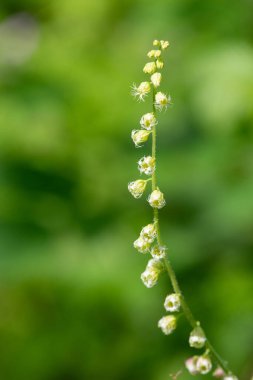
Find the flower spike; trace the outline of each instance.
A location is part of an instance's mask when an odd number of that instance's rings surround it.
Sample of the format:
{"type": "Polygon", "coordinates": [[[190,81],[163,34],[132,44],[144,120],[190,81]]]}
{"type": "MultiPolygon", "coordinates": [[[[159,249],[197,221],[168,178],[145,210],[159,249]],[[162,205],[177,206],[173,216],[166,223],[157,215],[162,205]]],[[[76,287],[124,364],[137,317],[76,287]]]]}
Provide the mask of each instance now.
{"type": "Polygon", "coordinates": [[[134,198],[140,198],[143,194],[147,186],[151,186],[150,192],[147,199],[149,204],[152,208],[153,217],[153,221],[142,228],[138,237],[133,244],[134,248],[140,253],[150,257],[143,272],[140,277],[144,285],[148,288],[154,287],[158,282],[159,277],[163,272],[167,272],[173,289],[172,293],[167,295],[164,302],[164,308],[169,314],[162,317],[158,322],[158,326],[165,335],[170,335],[176,329],[178,318],[183,314],[191,327],[191,331],[189,337],[189,344],[191,348],[198,349],[205,348],[203,355],[194,355],[185,361],[185,366],[191,375],[205,375],[211,371],[214,363],[216,369],[213,373],[214,377],[224,380],[239,380],[236,376],[232,374],[227,365],[216,352],[207,339],[204,331],[200,324],[194,317],[187,303],[179,286],[176,275],[169,260],[166,246],[163,244],[160,231],[159,218],[159,210],[166,205],[164,194],[159,190],[157,178],[156,136],[158,128],[158,111],[166,110],[172,103],[171,96],[166,94],[161,87],[164,74],[160,72],[164,67],[164,53],[170,44],[167,40],[154,39],[151,48],[146,55],[151,59],[143,66],[143,72],[150,77],[138,85],[133,84],[131,92],[134,97],[139,101],[144,101],[150,93],[152,97],[152,102],[150,102],[150,108],[142,116],[140,120],[140,129],[132,131],[131,137],[136,147],[140,147],[150,139],[152,145],[151,152],[138,159],[138,169],[141,175],[146,175],[150,177],[145,180],[141,179],[128,183],[128,189],[134,198]]]}

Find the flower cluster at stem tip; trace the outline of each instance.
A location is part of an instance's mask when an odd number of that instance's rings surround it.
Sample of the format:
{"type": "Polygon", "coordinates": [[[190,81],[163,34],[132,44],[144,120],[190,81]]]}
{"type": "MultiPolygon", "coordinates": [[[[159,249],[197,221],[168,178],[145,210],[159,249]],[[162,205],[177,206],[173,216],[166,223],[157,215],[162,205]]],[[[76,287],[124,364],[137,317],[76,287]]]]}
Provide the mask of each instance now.
{"type": "MultiPolygon", "coordinates": [[[[140,173],[149,177],[146,179],[138,179],[128,184],[128,189],[134,198],[140,198],[146,189],[149,182],[151,185],[151,191],[147,198],[148,203],[152,207],[154,215],[153,221],[141,229],[139,236],[133,243],[135,249],[142,254],[150,254],[152,258],[150,258],[144,271],[141,275],[141,279],[143,283],[147,288],[151,288],[157,284],[160,274],[166,270],[167,256],[167,248],[161,242],[158,217],[158,210],[164,207],[166,203],[164,195],[158,187],[156,177],[156,129],[158,124],[157,117],[157,111],[166,110],[171,103],[171,96],[159,90],[162,79],[162,75],[160,71],[164,68],[163,53],[169,46],[169,42],[162,40],[153,40],[153,49],[146,54],[149,60],[144,66],[143,72],[149,76],[149,80],[143,81],[139,85],[133,84],[131,94],[140,101],[145,101],[146,97],[150,94],[152,95],[152,109],[140,117],[140,129],[132,130],[131,137],[136,147],[141,147],[152,135],[152,154],[144,156],[138,160],[138,169],[140,173]]],[[[199,374],[207,374],[213,369],[212,357],[213,353],[208,344],[204,331],[198,321],[191,323],[192,327],[189,337],[189,347],[196,349],[204,349],[204,353],[198,356],[193,356],[186,360],[185,365],[190,374],[194,375],[199,374]]],[[[186,305],[179,287],[177,288],[173,287],[174,293],[167,295],[164,302],[164,308],[168,314],[162,317],[158,322],[158,326],[166,336],[170,334],[177,328],[178,320],[181,311],[185,312],[186,305]]],[[[239,380],[233,374],[218,366],[215,370],[213,374],[216,378],[221,378],[224,380],[239,380]]]]}

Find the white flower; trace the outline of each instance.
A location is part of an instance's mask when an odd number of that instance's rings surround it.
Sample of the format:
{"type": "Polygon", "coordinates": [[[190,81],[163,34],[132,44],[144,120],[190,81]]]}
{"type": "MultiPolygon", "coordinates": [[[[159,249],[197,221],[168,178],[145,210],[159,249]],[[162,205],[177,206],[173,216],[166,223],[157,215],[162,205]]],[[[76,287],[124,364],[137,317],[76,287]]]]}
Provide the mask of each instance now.
{"type": "Polygon", "coordinates": [[[181,304],[180,299],[180,295],[176,293],[174,293],[169,295],[168,295],[165,300],[164,305],[166,311],[173,312],[179,311],[181,304]]]}
{"type": "Polygon", "coordinates": [[[198,374],[198,370],[196,368],[196,364],[199,357],[198,356],[194,356],[189,358],[185,361],[185,365],[190,374],[194,375],[198,374]]]}
{"type": "Polygon", "coordinates": [[[157,121],[153,113],[147,113],[142,116],[140,121],[141,127],[147,130],[151,130],[153,126],[155,126],[157,123],[157,121]]]}
{"type": "Polygon", "coordinates": [[[201,348],[205,346],[206,338],[203,329],[199,326],[198,326],[194,328],[190,334],[189,341],[189,345],[192,347],[197,348],[201,348]]]}
{"type": "Polygon", "coordinates": [[[155,62],[149,62],[147,63],[146,63],[143,69],[143,72],[149,74],[153,74],[156,70],[156,66],[155,62]]]}
{"type": "Polygon", "coordinates": [[[155,72],[157,73],[154,73],[151,77],[151,82],[153,83],[154,87],[156,87],[160,86],[161,81],[162,77],[161,73],[155,72]]]}
{"type": "Polygon", "coordinates": [[[141,82],[139,86],[138,87],[134,84],[133,84],[131,93],[134,97],[138,97],[138,100],[144,101],[145,96],[149,93],[151,89],[150,84],[149,82],[141,82]]]}
{"type": "Polygon", "coordinates": [[[162,50],[166,49],[169,45],[169,42],[167,41],[161,40],[160,42],[162,50]]]}
{"type": "Polygon", "coordinates": [[[159,275],[159,271],[157,270],[147,268],[141,275],[141,279],[144,284],[147,288],[150,288],[157,284],[158,279],[159,275]]]}
{"type": "Polygon", "coordinates": [[[161,59],[157,59],[156,62],[157,69],[162,69],[164,65],[163,61],[161,59]]]}
{"type": "Polygon", "coordinates": [[[136,198],[140,198],[142,195],[146,187],[147,181],[145,180],[141,180],[141,179],[129,183],[128,185],[128,189],[131,194],[136,198]]]}
{"type": "Polygon", "coordinates": [[[156,229],[155,224],[148,224],[148,225],[142,228],[140,235],[144,241],[147,241],[148,243],[152,243],[154,240],[157,234],[157,233],[156,229]]]}
{"type": "Polygon", "coordinates": [[[161,208],[166,204],[163,193],[158,189],[156,190],[155,190],[149,195],[148,200],[149,203],[151,207],[160,209],[161,208]]]}
{"type": "Polygon", "coordinates": [[[136,147],[140,147],[142,145],[139,145],[147,141],[150,133],[151,133],[151,131],[143,130],[133,130],[131,133],[131,137],[136,147]]]}
{"type": "Polygon", "coordinates": [[[156,245],[154,246],[153,246],[151,250],[151,254],[154,259],[160,259],[164,258],[166,254],[166,249],[168,249],[164,246],[156,245]]]}
{"type": "Polygon", "coordinates": [[[223,376],[223,380],[238,380],[238,378],[234,375],[228,375],[224,377],[223,376]]]}
{"type": "Polygon", "coordinates": [[[136,249],[141,253],[147,253],[149,250],[150,246],[149,242],[144,239],[140,236],[137,240],[135,240],[133,244],[135,249],[136,249]]]}
{"type": "Polygon", "coordinates": [[[143,156],[138,162],[138,168],[140,172],[141,173],[145,173],[143,174],[149,175],[153,174],[153,173],[155,169],[155,158],[154,158],[150,156],[143,156]]]}
{"type": "Polygon", "coordinates": [[[155,96],[155,107],[160,110],[162,110],[164,108],[166,109],[171,103],[171,97],[161,92],[157,92],[155,96]]]}
{"type": "Polygon", "coordinates": [[[173,315],[169,315],[161,318],[158,323],[158,327],[161,328],[161,329],[165,335],[169,335],[170,334],[176,329],[177,321],[176,317],[173,315]]]}
{"type": "Polygon", "coordinates": [[[212,367],[212,363],[210,357],[207,355],[202,355],[204,356],[199,356],[196,362],[196,370],[201,374],[206,374],[211,371],[212,367]]]}

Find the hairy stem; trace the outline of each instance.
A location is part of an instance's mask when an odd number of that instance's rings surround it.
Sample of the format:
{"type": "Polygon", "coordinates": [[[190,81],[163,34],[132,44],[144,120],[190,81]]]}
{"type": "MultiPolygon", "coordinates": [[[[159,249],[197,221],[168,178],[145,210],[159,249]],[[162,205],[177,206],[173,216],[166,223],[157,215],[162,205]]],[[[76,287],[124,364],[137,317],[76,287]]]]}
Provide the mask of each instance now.
{"type": "MultiPolygon", "coordinates": [[[[185,316],[191,327],[194,328],[198,325],[198,321],[196,320],[187,303],[180,288],[176,275],[169,260],[167,254],[164,259],[164,264],[172,285],[174,292],[180,295],[182,309],[185,316]]],[[[227,373],[231,372],[228,367],[226,362],[222,359],[216,351],[211,344],[207,338],[206,343],[206,348],[210,353],[213,357],[217,364],[227,373]]],[[[157,241],[159,245],[162,245],[161,235],[160,231],[159,222],[159,216],[158,209],[154,207],[154,224],[156,225],[157,235],[157,241]]],[[[156,152],[156,124],[153,128],[152,139],[152,156],[155,160],[157,167],[156,152]]],[[[152,192],[157,188],[157,184],[156,169],[152,175],[152,192]]],[[[155,104],[155,100],[156,90],[153,85],[153,111],[155,118],[157,115],[155,104]]]]}

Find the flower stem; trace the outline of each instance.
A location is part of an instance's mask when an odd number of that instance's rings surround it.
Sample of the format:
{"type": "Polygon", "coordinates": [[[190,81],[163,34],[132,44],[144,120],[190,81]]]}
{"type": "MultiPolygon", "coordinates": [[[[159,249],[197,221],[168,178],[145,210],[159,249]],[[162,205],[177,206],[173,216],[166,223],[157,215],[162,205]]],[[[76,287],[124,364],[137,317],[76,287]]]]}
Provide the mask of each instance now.
{"type": "MultiPolygon", "coordinates": [[[[174,292],[180,295],[181,301],[182,310],[187,320],[192,328],[195,328],[198,324],[198,323],[185,300],[185,299],[181,290],[175,273],[169,260],[167,254],[164,259],[164,264],[172,285],[174,292]]],[[[227,373],[231,373],[228,367],[226,362],[222,359],[216,351],[211,344],[207,338],[205,345],[207,349],[213,357],[217,364],[227,373]]],[[[158,245],[162,245],[160,229],[159,224],[159,218],[158,209],[154,207],[154,224],[156,225],[157,235],[157,239],[158,245]]],[[[156,160],[156,125],[153,126],[152,141],[152,157],[156,160]]],[[[152,191],[156,190],[157,184],[156,169],[152,175],[152,191]]],[[[157,115],[155,104],[156,89],[153,85],[153,113],[156,118],[157,115]]]]}

